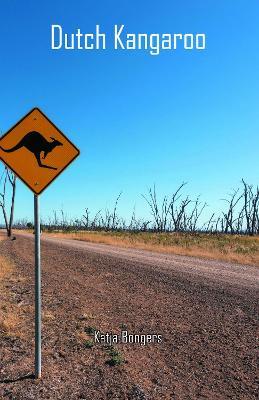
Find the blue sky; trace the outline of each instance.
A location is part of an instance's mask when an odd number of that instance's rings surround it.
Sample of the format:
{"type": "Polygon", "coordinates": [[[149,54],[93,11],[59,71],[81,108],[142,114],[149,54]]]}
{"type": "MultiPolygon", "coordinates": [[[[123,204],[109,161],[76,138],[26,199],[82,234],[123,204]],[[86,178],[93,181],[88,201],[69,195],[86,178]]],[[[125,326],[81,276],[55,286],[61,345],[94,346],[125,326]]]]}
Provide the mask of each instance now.
{"type": "MultiPolygon", "coordinates": [[[[258,184],[259,116],[259,1],[232,0],[164,1],[100,1],[96,3],[87,1],[47,1],[41,2],[15,0],[11,2],[0,2],[0,84],[1,90],[0,113],[0,129],[2,134],[34,106],[40,107],[53,121],[81,150],[81,155],[41,196],[42,216],[47,217],[54,210],[64,209],[69,216],[80,216],[86,206],[93,212],[111,206],[119,192],[123,191],[119,212],[126,217],[136,203],[137,215],[149,215],[141,195],[155,182],[160,194],[169,194],[183,181],[188,181],[186,191],[193,197],[200,194],[214,211],[223,207],[221,199],[244,178],[254,185],[258,184]],[[50,24],[60,24],[69,33],[80,27],[83,32],[93,32],[97,23],[105,33],[112,32],[114,24],[123,24],[129,32],[207,33],[207,51],[168,51],[154,57],[145,52],[117,52],[111,49],[103,51],[53,51],[50,47],[50,24]]],[[[33,212],[33,194],[20,182],[18,186],[15,218],[31,217],[33,212]]]]}

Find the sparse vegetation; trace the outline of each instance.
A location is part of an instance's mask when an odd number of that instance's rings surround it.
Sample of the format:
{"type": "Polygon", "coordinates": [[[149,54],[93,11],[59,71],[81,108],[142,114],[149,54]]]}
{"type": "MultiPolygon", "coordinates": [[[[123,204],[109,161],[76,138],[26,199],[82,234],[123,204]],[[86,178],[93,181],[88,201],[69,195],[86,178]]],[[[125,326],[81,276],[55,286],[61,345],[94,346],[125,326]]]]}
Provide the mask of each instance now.
{"type": "Polygon", "coordinates": [[[118,366],[124,363],[125,362],[123,357],[120,351],[113,346],[109,346],[107,353],[109,356],[110,358],[105,362],[111,366],[118,366]]]}
{"type": "Polygon", "coordinates": [[[92,340],[86,340],[84,343],[84,347],[87,348],[92,348],[94,344],[92,340]]]}
{"type": "MultiPolygon", "coordinates": [[[[119,216],[118,211],[118,204],[121,194],[117,197],[113,210],[100,210],[91,218],[89,209],[85,208],[85,212],[80,219],[69,220],[62,209],[59,215],[55,210],[47,222],[42,223],[42,231],[60,237],[68,237],[78,240],[145,249],[177,254],[219,259],[224,260],[245,263],[259,264],[259,188],[254,188],[242,179],[242,189],[236,190],[227,198],[222,200],[227,206],[218,216],[213,212],[206,223],[201,223],[201,218],[207,204],[201,201],[199,196],[193,200],[188,196],[183,196],[183,189],[186,184],[181,184],[171,197],[164,196],[161,203],[159,202],[155,186],[149,189],[146,195],[142,196],[150,210],[151,220],[138,219],[134,210],[129,222],[119,216]]],[[[16,223],[15,227],[19,229],[26,229],[31,230],[33,226],[31,222],[22,220],[16,223]]]]}
{"type": "Polygon", "coordinates": [[[22,337],[24,333],[21,325],[22,321],[22,315],[23,307],[19,307],[15,301],[13,293],[13,287],[20,279],[16,272],[14,267],[4,256],[0,256],[0,318],[0,333],[6,337],[22,337]],[[11,284],[12,288],[10,289],[11,284]]]}
{"type": "Polygon", "coordinates": [[[87,327],[85,327],[84,330],[86,334],[90,335],[94,335],[95,331],[99,330],[94,327],[90,326],[87,327]]]}
{"type": "MultiPolygon", "coordinates": [[[[251,236],[259,234],[259,188],[248,184],[242,179],[242,189],[234,190],[232,194],[222,201],[226,204],[226,208],[219,214],[213,212],[206,222],[201,222],[201,217],[205,208],[207,207],[207,203],[201,201],[200,196],[195,199],[191,199],[188,195],[184,196],[182,191],[187,183],[182,183],[171,196],[164,196],[161,202],[159,202],[155,186],[149,189],[146,195],[142,195],[149,208],[151,216],[151,220],[145,220],[141,218],[137,218],[134,210],[130,219],[128,222],[118,214],[118,204],[122,194],[121,192],[115,202],[113,210],[100,210],[91,217],[90,208],[86,208],[82,217],[69,220],[62,209],[59,215],[57,211],[53,211],[53,216],[48,218],[48,222],[42,222],[42,231],[53,232],[59,231],[64,232],[95,231],[116,232],[152,232],[163,233],[174,232],[178,233],[182,232],[187,233],[221,233],[235,235],[249,235],[251,236]]],[[[32,229],[33,224],[29,221],[22,220],[16,222],[15,227],[19,229],[32,229]]]]}

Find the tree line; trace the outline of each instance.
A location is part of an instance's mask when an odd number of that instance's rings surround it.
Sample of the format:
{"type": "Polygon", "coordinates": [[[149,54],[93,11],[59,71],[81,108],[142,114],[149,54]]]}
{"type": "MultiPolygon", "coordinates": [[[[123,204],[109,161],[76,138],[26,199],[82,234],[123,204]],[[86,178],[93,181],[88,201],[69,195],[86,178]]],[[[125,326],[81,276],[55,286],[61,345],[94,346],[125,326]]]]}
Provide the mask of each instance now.
{"type": "MultiPolygon", "coordinates": [[[[150,212],[150,219],[138,218],[134,209],[128,221],[120,216],[118,212],[118,207],[122,192],[118,195],[112,209],[99,210],[93,215],[87,206],[80,218],[69,219],[62,209],[59,213],[55,211],[46,221],[42,221],[42,229],[50,232],[55,230],[70,231],[88,230],[97,231],[159,232],[187,232],[194,233],[198,232],[213,233],[259,235],[259,188],[249,184],[242,179],[240,188],[232,192],[227,198],[223,199],[224,205],[223,210],[219,213],[212,213],[206,222],[201,222],[207,203],[202,201],[200,197],[194,198],[183,194],[183,190],[186,185],[185,181],[175,190],[171,196],[164,196],[160,201],[157,194],[156,186],[151,187],[142,196],[150,212]]],[[[14,212],[16,188],[16,176],[5,167],[0,179],[0,205],[3,216],[3,226],[6,230],[8,237],[12,236],[12,228],[24,229],[33,228],[33,223],[25,219],[14,221],[14,212]],[[10,194],[7,202],[7,192],[10,194]]]]}

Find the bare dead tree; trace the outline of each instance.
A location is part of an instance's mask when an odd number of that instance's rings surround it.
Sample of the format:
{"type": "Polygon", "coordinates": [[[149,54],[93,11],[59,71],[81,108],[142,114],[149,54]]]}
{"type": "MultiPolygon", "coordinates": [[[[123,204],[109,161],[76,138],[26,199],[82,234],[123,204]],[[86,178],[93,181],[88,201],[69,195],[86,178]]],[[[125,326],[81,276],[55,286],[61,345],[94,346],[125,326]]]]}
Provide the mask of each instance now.
{"type": "Polygon", "coordinates": [[[206,203],[201,204],[199,200],[200,196],[198,196],[196,200],[195,199],[193,209],[191,212],[189,217],[188,218],[188,230],[192,232],[195,232],[198,228],[198,221],[204,209],[207,205],[206,203]]]}
{"type": "MultiPolygon", "coordinates": [[[[204,231],[208,233],[208,232],[212,233],[214,229],[213,230],[214,226],[214,221],[215,223],[214,219],[215,213],[213,213],[210,218],[203,226],[201,230],[204,231]]],[[[218,220],[217,219],[216,224],[215,231],[217,231],[218,222],[219,222],[220,218],[218,218],[218,220]]]]}
{"type": "MultiPolygon", "coordinates": [[[[259,191],[258,187],[254,188],[242,179],[242,190],[234,190],[228,199],[223,200],[227,203],[227,208],[220,215],[212,213],[209,219],[202,224],[200,222],[202,213],[207,204],[200,201],[200,196],[193,200],[188,196],[182,198],[182,189],[186,183],[181,184],[171,197],[165,196],[160,200],[157,195],[156,186],[148,189],[147,195],[142,195],[149,207],[153,219],[148,220],[136,217],[135,207],[129,221],[118,215],[118,205],[122,192],[117,197],[113,209],[100,210],[90,219],[90,209],[86,208],[84,213],[80,219],[70,218],[69,220],[61,209],[61,215],[53,210],[54,217],[49,218],[49,223],[45,225],[50,230],[58,229],[71,230],[89,229],[90,230],[150,232],[189,232],[193,233],[197,232],[214,233],[239,234],[247,234],[252,235],[259,234],[259,191]]],[[[2,194],[0,192],[0,207],[2,208],[5,222],[7,229],[10,224],[9,213],[7,216],[6,207],[6,195],[7,185],[15,183],[15,178],[11,174],[4,171],[0,180],[3,186],[2,194]]],[[[19,221],[16,225],[20,227],[29,223],[19,221]]],[[[13,215],[13,207],[11,207],[11,226],[13,215]]],[[[15,187],[13,195],[15,195],[15,187]]]]}
{"type": "Polygon", "coordinates": [[[174,231],[176,232],[183,231],[187,230],[187,223],[186,210],[187,206],[191,203],[191,198],[190,200],[188,196],[186,198],[182,200],[179,206],[175,208],[174,213],[173,212],[171,213],[173,221],[174,221],[174,231]]]}
{"type": "Polygon", "coordinates": [[[239,234],[243,233],[245,228],[244,225],[245,209],[245,208],[243,205],[242,207],[238,213],[238,216],[236,220],[236,233],[239,234]]]}
{"type": "Polygon", "coordinates": [[[148,226],[151,222],[152,221],[139,220],[138,223],[138,229],[142,232],[147,232],[149,230],[148,226]]]}
{"type": "Polygon", "coordinates": [[[0,206],[2,210],[6,229],[7,235],[9,237],[13,236],[12,235],[13,222],[14,214],[15,196],[16,192],[16,177],[6,166],[0,179],[0,182],[3,182],[3,186],[2,191],[0,194],[1,199],[0,202],[0,206]],[[7,210],[7,190],[8,182],[11,188],[11,197],[9,213],[7,210]]]}
{"type": "Polygon", "coordinates": [[[130,221],[129,228],[129,230],[133,231],[135,230],[136,222],[136,211],[135,206],[134,206],[130,221]]]}
{"type": "Polygon", "coordinates": [[[231,196],[230,194],[230,199],[222,199],[228,203],[228,208],[226,212],[223,212],[224,220],[224,233],[230,233],[232,234],[236,232],[235,225],[235,223],[237,219],[235,219],[235,208],[244,195],[242,194],[238,196],[238,194],[239,190],[235,190],[231,196]]]}
{"type": "Polygon", "coordinates": [[[85,210],[85,214],[83,214],[82,223],[83,224],[85,229],[88,229],[89,228],[90,214],[89,208],[86,208],[85,210]]]}
{"type": "MultiPolygon", "coordinates": [[[[219,226],[221,222],[221,217],[218,217],[215,223],[215,227],[214,232],[219,232],[219,226]]],[[[215,214],[213,212],[213,218],[215,214]]],[[[213,227],[211,231],[213,232],[213,227]]]]}
{"type": "Polygon", "coordinates": [[[253,235],[258,232],[259,226],[258,228],[258,224],[259,194],[259,189],[257,186],[255,194],[253,191],[253,186],[247,184],[242,178],[242,182],[244,187],[244,212],[246,220],[246,226],[247,232],[249,235],[253,235]]]}
{"type": "Polygon", "coordinates": [[[180,230],[181,220],[182,216],[183,208],[187,207],[188,204],[182,203],[180,207],[181,210],[182,208],[182,213],[177,206],[177,203],[181,196],[180,192],[182,188],[187,184],[184,181],[174,193],[172,196],[170,204],[170,213],[172,221],[172,230],[176,232],[180,230]]]}
{"type": "Polygon", "coordinates": [[[169,201],[168,200],[167,196],[164,196],[161,207],[159,208],[156,191],[156,188],[154,184],[153,189],[149,188],[148,192],[148,196],[142,195],[142,196],[150,207],[151,213],[154,219],[155,225],[155,230],[158,232],[165,232],[167,229],[168,222],[168,218],[170,210],[171,202],[169,201]]]}
{"type": "Polygon", "coordinates": [[[111,227],[114,231],[118,226],[118,223],[117,218],[118,220],[117,213],[117,209],[118,203],[122,194],[122,192],[120,192],[115,202],[115,203],[112,215],[112,219],[111,223],[112,223],[111,227]]]}
{"type": "Polygon", "coordinates": [[[154,221],[154,229],[159,232],[172,231],[176,232],[187,231],[195,232],[197,229],[198,221],[206,205],[205,202],[202,206],[199,200],[199,196],[194,202],[188,196],[179,202],[182,195],[181,190],[186,184],[184,181],[173,194],[169,200],[167,196],[164,196],[161,206],[159,206],[156,193],[156,187],[150,188],[148,191],[148,196],[141,195],[146,201],[150,208],[154,221]],[[194,203],[193,208],[188,212],[188,206],[192,203],[194,203]]]}

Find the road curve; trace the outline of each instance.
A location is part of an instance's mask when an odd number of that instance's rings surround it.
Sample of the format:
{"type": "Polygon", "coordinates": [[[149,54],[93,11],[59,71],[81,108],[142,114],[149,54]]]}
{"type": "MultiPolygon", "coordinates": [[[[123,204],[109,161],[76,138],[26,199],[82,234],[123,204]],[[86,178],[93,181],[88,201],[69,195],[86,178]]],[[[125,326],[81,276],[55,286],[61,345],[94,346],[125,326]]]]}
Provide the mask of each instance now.
{"type": "MultiPolygon", "coordinates": [[[[88,252],[110,256],[117,259],[131,261],[142,264],[148,265],[154,269],[161,269],[183,275],[187,278],[193,279],[195,277],[204,283],[212,281],[221,286],[225,284],[246,288],[259,289],[259,268],[255,266],[238,264],[221,261],[186,256],[166,254],[143,250],[128,248],[124,248],[105,244],[93,243],[71,239],[66,239],[48,236],[43,234],[40,239],[46,243],[55,243],[59,245],[88,252]]],[[[33,239],[34,235],[29,233],[16,233],[16,235],[33,239]]]]}

